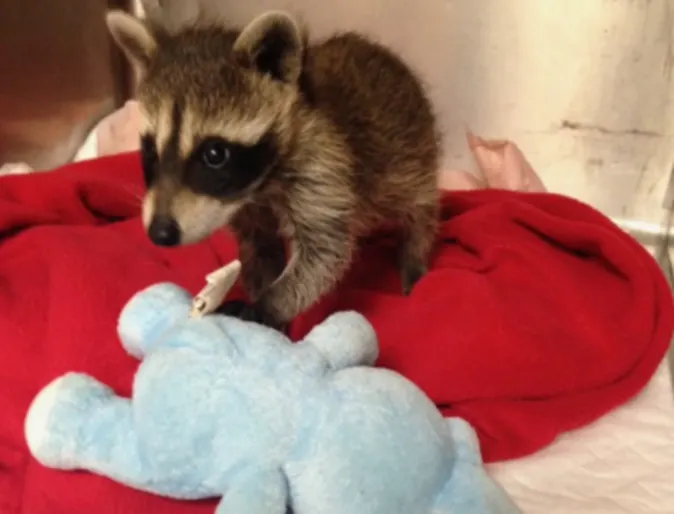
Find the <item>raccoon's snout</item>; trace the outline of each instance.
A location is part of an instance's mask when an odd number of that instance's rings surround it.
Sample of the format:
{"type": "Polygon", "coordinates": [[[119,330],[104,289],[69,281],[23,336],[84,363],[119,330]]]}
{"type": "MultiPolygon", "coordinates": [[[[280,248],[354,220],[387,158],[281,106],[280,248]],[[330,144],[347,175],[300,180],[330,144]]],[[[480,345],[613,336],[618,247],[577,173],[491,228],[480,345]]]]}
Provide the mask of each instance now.
{"type": "Polygon", "coordinates": [[[153,218],[148,229],[148,235],[150,239],[155,245],[167,247],[177,246],[180,242],[181,238],[181,231],[179,225],[173,218],[166,216],[158,216],[153,218]]]}

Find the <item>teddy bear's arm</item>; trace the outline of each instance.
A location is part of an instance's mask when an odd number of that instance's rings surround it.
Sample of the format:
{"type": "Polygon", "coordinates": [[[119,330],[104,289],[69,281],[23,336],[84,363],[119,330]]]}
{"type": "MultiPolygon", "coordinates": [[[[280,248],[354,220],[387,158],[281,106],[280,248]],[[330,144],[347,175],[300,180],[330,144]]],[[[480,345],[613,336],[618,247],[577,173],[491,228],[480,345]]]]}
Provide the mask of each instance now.
{"type": "Polygon", "coordinates": [[[328,363],[331,368],[335,370],[356,366],[370,366],[374,364],[378,356],[378,344],[375,331],[368,321],[361,315],[355,312],[340,312],[332,315],[323,322],[312,329],[300,345],[310,345],[316,349],[328,363]]]}
{"type": "Polygon", "coordinates": [[[116,396],[113,390],[89,376],[81,373],[69,373],[54,380],[39,393],[30,406],[25,422],[26,438],[31,452],[42,464],[59,469],[86,469],[115,479],[128,485],[147,490],[152,490],[153,478],[146,470],[139,449],[132,407],[129,399],[116,396]]]}
{"type": "Polygon", "coordinates": [[[287,509],[289,492],[286,477],[280,469],[270,469],[266,470],[256,470],[245,473],[233,483],[228,485],[226,493],[220,502],[216,510],[216,514],[285,514],[287,509]]]}

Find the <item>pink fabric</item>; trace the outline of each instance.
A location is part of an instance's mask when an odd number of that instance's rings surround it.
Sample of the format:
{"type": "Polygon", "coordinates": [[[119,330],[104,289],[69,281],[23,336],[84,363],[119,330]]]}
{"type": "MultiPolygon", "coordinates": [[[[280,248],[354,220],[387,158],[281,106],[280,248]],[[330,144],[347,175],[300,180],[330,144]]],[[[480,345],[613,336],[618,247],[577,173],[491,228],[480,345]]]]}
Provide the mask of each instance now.
{"type": "Polygon", "coordinates": [[[440,178],[440,188],[448,190],[469,190],[489,188],[502,189],[517,191],[545,192],[546,188],[517,145],[507,140],[485,140],[468,131],[467,138],[469,147],[476,161],[478,169],[478,176],[461,170],[451,170],[442,172],[440,178]]]}

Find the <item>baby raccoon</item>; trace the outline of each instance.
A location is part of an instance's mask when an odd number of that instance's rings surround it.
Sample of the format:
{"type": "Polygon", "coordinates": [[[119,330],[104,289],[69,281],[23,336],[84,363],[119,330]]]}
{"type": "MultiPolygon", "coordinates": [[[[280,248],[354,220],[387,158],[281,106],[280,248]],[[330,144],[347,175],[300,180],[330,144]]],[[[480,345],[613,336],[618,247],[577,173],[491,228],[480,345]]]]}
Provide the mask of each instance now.
{"type": "Polygon", "coordinates": [[[229,226],[239,240],[243,284],[252,302],[228,304],[224,311],[280,328],[332,289],[350,267],[359,239],[388,224],[398,227],[400,235],[399,260],[403,293],[407,295],[426,271],[436,232],[439,200],[437,185],[439,138],[432,109],[418,79],[400,58],[384,47],[355,33],[343,33],[309,46],[305,31],[289,14],[278,11],[265,12],[240,31],[218,22],[198,23],[172,32],[124,13],[112,11],[106,19],[112,35],[140,75],[137,97],[146,122],[142,130],[142,155],[147,191],[143,204],[143,222],[150,239],[157,245],[172,246],[198,242],[223,226],[229,226]],[[290,257],[286,260],[284,240],[289,243],[290,257]]]}

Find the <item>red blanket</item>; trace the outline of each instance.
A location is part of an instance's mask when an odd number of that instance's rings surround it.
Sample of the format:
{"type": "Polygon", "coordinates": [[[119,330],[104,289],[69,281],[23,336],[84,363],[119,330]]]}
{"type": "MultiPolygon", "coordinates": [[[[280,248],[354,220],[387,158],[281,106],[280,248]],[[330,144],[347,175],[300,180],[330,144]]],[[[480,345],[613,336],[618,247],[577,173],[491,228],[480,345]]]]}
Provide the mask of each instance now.
{"type": "MultiPolygon", "coordinates": [[[[292,325],[292,335],[299,338],[311,325],[335,309],[356,308],[370,318],[380,337],[382,365],[398,370],[417,382],[448,415],[462,415],[478,429],[485,457],[489,462],[521,456],[538,450],[561,433],[582,426],[629,399],[645,385],[665,353],[673,327],[673,303],[666,283],[650,256],[598,212],[574,200],[558,196],[486,190],[448,195],[440,244],[431,271],[408,298],[400,297],[400,284],[389,241],[377,239],[367,245],[353,271],[337,291],[292,325]]],[[[225,232],[198,246],[170,250],[153,247],[144,235],[138,217],[141,176],[136,154],[74,165],[50,174],[0,178],[0,467],[0,512],[31,514],[149,512],[212,512],[212,503],[179,503],[137,492],[88,473],[67,473],[44,469],[27,455],[22,425],[27,406],[40,387],[68,370],[85,370],[127,395],[137,363],[122,351],[114,329],[120,308],[137,290],[157,281],[172,280],[196,292],[204,283],[204,275],[235,257],[237,247],[225,232]]]]}

